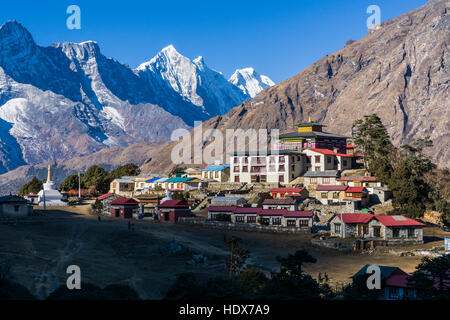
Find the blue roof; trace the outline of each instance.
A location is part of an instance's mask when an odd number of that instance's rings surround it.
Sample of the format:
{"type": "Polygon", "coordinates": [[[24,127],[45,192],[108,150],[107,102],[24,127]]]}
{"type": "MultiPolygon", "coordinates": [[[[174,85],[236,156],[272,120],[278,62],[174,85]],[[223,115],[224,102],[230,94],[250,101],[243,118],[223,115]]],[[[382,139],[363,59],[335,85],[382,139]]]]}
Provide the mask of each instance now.
{"type": "Polygon", "coordinates": [[[222,165],[220,166],[209,166],[206,168],[201,171],[221,171],[225,169],[231,167],[228,165],[222,165]]]}
{"type": "Polygon", "coordinates": [[[144,181],[147,183],[151,183],[161,179],[161,177],[156,177],[152,178],[148,180],[144,181]]]}
{"type": "Polygon", "coordinates": [[[174,177],[176,178],[171,178],[164,181],[162,182],[173,183],[180,183],[189,181],[195,179],[195,178],[190,177],[190,178],[174,177]]]}

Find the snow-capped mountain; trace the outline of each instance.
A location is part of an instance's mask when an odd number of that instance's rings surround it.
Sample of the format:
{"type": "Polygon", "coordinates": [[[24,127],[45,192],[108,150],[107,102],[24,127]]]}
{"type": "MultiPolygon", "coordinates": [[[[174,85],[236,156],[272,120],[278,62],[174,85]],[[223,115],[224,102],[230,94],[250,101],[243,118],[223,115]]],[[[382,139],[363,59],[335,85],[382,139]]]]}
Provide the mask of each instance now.
{"type": "Polygon", "coordinates": [[[229,80],[229,82],[240,88],[244,94],[249,96],[253,98],[263,90],[272,86],[276,84],[271,79],[265,75],[261,75],[252,68],[245,68],[236,70],[229,80]]]}
{"type": "Polygon", "coordinates": [[[26,163],[34,164],[53,159],[62,159],[94,152],[108,146],[124,146],[141,141],[166,141],[175,128],[190,128],[182,119],[171,114],[158,105],[152,104],[154,94],[133,71],[121,64],[102,55],[98,46],[95,42],[57,44],[46,48],[37,45],[28,31],[17,22],[12,21],[4,24],[0,30],[0,172],[8,171],[26,163]]]}
{"type": "Polygon", "coordinates": [[[192,61],[182,55],[171,45],[163,49],[153,58],[149,61],[139,66],[135,71],[140,77],[146,79],[150,87],[156,87],[164,89],[167,91],[173,90],[179,94],[184,100],[188,101],[197,107],[204,114],[205,118],[224,114],[234,107],[235,107],[250,97],[245,94],[238,88],[226,80],[222,74],[209,68],[205,63],[203,57],[199,57],[192,61]]]}
{"type": "Polygon", "coordinates": [[[173,46],[166,47],[152,59],[134,70],[102,54],[99,45],[93,41],[78,43],[58,43],[48,47],[42,47],[36,44],[31,35],[22,25],[11,20],[0,27],[0,174],[26,164],[36,164],[55,159],[65,159],[90,154],[103,148],[113,146],[125,146],[144,141],[168,141],[174,129],[192,127],[195,120],[206,120],[214,116],[224,114],[250,97],[234,84],[226,80],[222,74],[207,67],[202,57],[192,61],[178,53],[173,46]]]}

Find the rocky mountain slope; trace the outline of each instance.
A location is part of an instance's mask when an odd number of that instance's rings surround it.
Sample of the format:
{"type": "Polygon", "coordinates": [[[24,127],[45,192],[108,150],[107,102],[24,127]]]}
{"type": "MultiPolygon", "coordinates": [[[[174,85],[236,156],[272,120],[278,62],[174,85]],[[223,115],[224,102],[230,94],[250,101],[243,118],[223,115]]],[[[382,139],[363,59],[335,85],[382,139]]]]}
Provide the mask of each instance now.
{"type": "Polygon", "coordinates": [[[90,41],[79,43],[58,43],[48,47],[41,47],[36,44],[31,35],[23,26],[13,20],[0,27],[0,174],[26,164],[35,164],[54,159],[66,159],[95,152],[105,147],[116,146],[124,147],[143,141],[168,141],[174,129],[192,127],[195,120],[204,120],[216,115],[223,114],[250,97],[228,81],[222,75],[208,68],[202,58],[192,61],[182,56],[171,46],[162,50],[156,57],[136,70],[104,56],[96,42],[90,41]]]}
{"type": "MultiPolygon", "coordinates": [[[[349,44],[339,51],[324,57],[288,80],[263,91],[252,100],[245,102],[225,115],[216,117],[204,123],[204,129],[215,128],[222,130],[229,128],[241,128],[245,130],[251,128],[280,129],[281,132],[291,130],[294,124],[307,121],[309,117],[327,125],[327,131],[351,136],[353,122],[367,114],[377,113],[383,121],[396,145],[408,143],[414,139],[430,135],[435,144],[428,153],[438,165],[450,167],[450,96],[450,56],[450,2],[446,1],[429,2],[424,6],[383,23],[380,29],[355,42],[349,44]]],[[[143,167],[145,171],[159,171],[173,167],[170,157],[171,147],[143,167]]]]}

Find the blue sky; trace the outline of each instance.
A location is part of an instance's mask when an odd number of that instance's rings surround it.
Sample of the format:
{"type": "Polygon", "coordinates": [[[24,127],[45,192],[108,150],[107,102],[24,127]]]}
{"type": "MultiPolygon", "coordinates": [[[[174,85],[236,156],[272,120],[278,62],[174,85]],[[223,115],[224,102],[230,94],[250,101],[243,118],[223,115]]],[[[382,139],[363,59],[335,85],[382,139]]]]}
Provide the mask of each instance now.
{"type": "Polygon", "coordinates": [[[14,19],[23,24],[31,33],[38,44],[44,46],[57,42],[94,40],[98,42],[104,54],[132,67],[150,59],[163,47],[173,44],[179,52],[192,59],[202,55],[209,66],[224,73],[228,77],[238,68],[251,66],[261,73],[268,75],[276,82],[284,80],[297,73],[325,55],[340,50],[348,39],[360,39],[366,35],[367,6],[374,4],[381,8],[381,20],[384,21],[425,4],[425,0],[294,0],[207,0],[183,1],[179,0],[113,1],[96,0],[84,1],[75,0],[69,1],[2,1],[0,12],[0,23],[14,19]],[[66,9],[71,3],[81,7],[81,30],[67,30],[66,25],[66,9]]]}

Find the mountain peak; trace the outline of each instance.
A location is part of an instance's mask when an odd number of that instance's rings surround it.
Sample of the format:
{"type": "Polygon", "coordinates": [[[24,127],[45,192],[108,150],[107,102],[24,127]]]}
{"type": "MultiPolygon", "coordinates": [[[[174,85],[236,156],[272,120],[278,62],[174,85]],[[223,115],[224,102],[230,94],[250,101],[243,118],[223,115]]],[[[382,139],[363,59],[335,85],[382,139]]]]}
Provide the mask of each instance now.
{"type": "Polygon", "coordinates": [[[233,84],[238,87],[247,95],[253,98],[263,90],[272,86],[276,84],[268,77],[263,75],[258,74],[251,66],[246,68],[236,70],[229,80],[233,84]]]}
{"type": "Polygon", "coordinates": [[[32,36],[25,27],[15,20],[11,20],[4,23],[0,28],[0,47],[3,54],[14,51],[14,47],[20,47],[21,51],[25,48],[32,46],[36,46],[32,36]]]}

